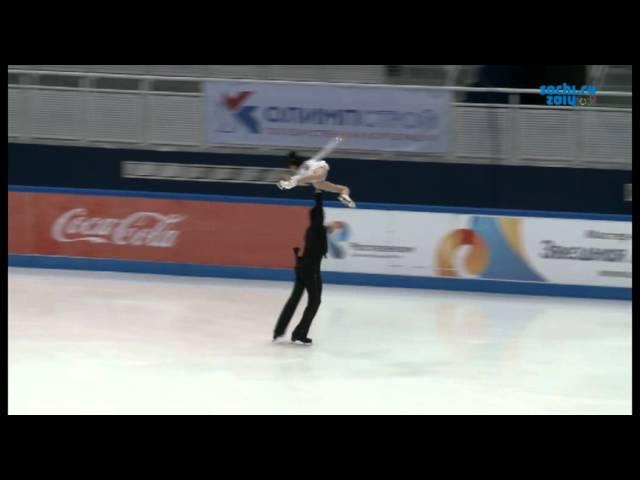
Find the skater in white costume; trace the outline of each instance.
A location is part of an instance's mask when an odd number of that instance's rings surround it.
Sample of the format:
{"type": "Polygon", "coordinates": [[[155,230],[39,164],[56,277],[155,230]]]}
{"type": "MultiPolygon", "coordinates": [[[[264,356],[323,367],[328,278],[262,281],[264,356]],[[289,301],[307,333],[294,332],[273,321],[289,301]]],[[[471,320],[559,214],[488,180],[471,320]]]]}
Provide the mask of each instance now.
{"type": "Polygon", "coordinates": [[[309,160],[304,161],[293,151],[289,153],[289,168],[295,172],[294,175],[287,180],[283,180],[278,183],[279,188],[284,190],[293,188],[299,185],[313,185],[316,190],[321,190],[340,194],[336,197],[348,207],[353,208],[357,205],[349,196],[351,191],[348,187],[331,183],[326,180],[329,169],[329,165],[323,159],[333,151],[343,140],[341,137],[336,137],[329,142],[324,148],[309,160]]]}

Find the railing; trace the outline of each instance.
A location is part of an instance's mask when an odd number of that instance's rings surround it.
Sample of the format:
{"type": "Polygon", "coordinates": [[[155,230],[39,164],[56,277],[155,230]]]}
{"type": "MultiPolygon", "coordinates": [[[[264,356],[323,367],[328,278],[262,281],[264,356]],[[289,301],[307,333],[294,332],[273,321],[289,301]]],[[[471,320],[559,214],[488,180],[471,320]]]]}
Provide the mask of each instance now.
{"type": "Polygon", "coordinates": [[[326,82],[347,81],[362,83],[386,83],[386,69],[384,65],[9,65],[9,69],[37,71],[46,70],[73,72],[109,73],[131,75],[184,76],[203,78],[235,78],[277,80],[306,81],[311,80],[326,82]]]}
{"type": "MultiPolygon", "coordinates": [[[[9,140],[23,142],[70,142],[81,145],[120,146],[157,149],[170,148],[194,150],[263,153],[284,151],[291,147],[274,148],[216,145],[207,143],[203,87],[206,81],[224,81],[199,77],[178,77],[9,69],[9,140]]],[[[377,88],[446,90],[452,92],[449,151],[445,154],[416,154],[344,150],[352,157],[385,159],[566,166],[631,169],[631,108],[587,107],[553,107],[521,104],[522,95],[538,95],[538,89],[366,85],[377,88]],[[470,93],[500,93],[509,95],[509,104],[469,103],[458,97],[470,93]]],[[[596,97],[623,97],[631,100],[631,92],[610,92],[598,91],[596,97]]],[[[233,80],[240,82],[294,84],[298,82],[265,80],[233,80]]],[[[331,83],[335,85],[357,86],[362,84],[331,83]]],[[[324,82],[305,82],[306,86],[324,82]]]]}

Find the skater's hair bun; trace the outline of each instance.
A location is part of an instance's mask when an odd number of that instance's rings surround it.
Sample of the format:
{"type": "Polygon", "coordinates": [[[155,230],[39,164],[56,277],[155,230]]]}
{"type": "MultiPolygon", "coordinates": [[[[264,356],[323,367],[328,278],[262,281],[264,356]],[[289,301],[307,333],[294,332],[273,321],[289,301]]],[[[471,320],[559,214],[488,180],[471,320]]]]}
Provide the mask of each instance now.
{"type": "Polygon", "coordinates": [[[299,157],[295,151],[290,151],[288,155],[289,164],[292,165],[299,166],[303,163],[301,157],[299,157]]]}

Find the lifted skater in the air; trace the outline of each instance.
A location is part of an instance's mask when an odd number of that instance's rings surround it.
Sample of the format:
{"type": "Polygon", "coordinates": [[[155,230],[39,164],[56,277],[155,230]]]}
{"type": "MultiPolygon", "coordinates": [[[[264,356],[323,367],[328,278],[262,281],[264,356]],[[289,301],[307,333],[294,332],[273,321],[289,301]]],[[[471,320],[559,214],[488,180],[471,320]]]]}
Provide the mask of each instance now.
{"type": "Polygon", "coordinates": [[[277,185],[282,189],[291,189],[298,185],[302,185],[309,184],[314,186],[316,190],[321,190],[340,194],[336,197],[345,205],[352,208],[356,206],[355,202],[349,197],[351,191],[348,187],[331,183],[326,180],[329,169],[328,163],[322,160],[342,142],[342,137],[337,137],[332,140],[319,152],[313,157],[305,161],[293,151],[289,153],[289,168],[296,173],[288,180],[281,180],[277,185]]]}

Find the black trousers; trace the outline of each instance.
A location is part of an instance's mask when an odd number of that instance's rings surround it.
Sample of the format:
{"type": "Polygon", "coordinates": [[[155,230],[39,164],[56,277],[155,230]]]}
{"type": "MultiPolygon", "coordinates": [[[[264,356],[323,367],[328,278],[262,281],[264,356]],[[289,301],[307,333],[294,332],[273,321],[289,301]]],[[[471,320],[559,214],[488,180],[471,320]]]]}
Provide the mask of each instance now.
{"type": "Polygon", "coordinates": [[[306,338],[308,334],[312,321],[318,310],[321,302],[322,284],[319,265],[310,264],[301,259],[297,259],[297,263],[295,269],[295,281],[293,290],[278,319],[274,332],[274,336],[283,336],[287,328],[305,290],[308,292],[308,302],[301,320],[292,333],[292,337],[297,338],[306,338]]]}

